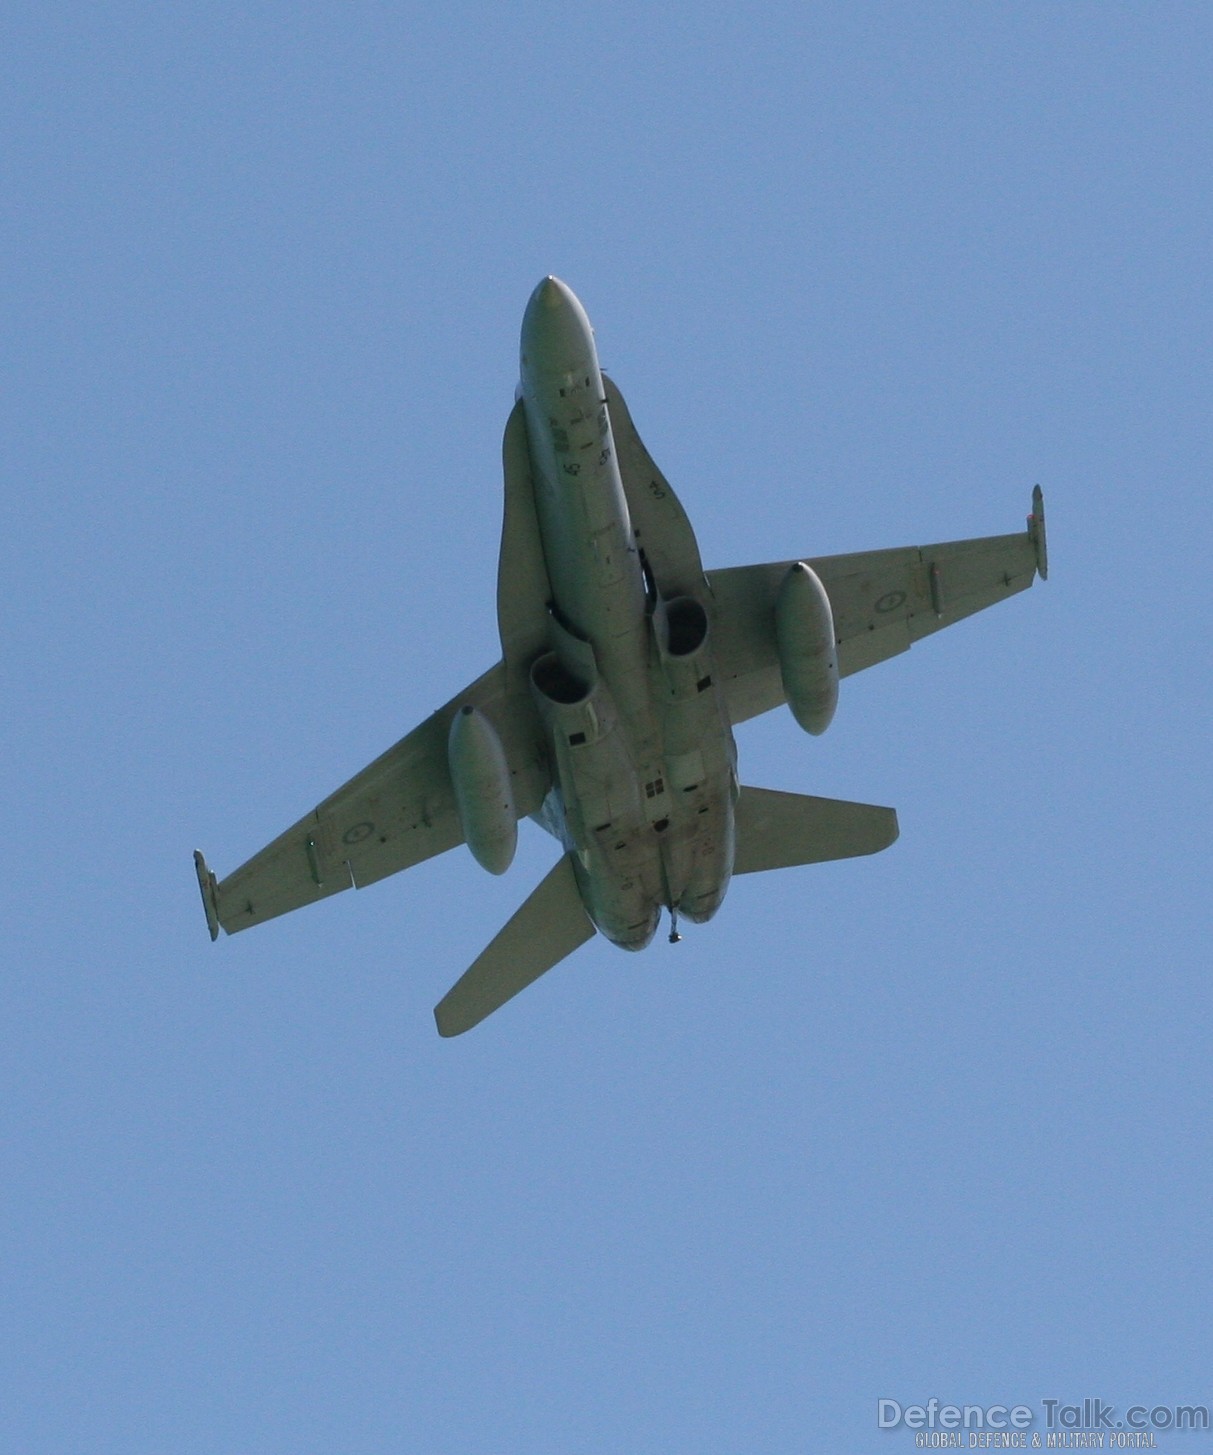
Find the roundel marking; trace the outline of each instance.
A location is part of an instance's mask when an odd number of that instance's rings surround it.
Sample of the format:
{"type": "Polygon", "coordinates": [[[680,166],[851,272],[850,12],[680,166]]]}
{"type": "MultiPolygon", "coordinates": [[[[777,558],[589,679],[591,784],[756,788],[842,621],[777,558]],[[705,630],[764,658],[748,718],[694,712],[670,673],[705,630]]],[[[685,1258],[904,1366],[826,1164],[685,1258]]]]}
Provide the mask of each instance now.
{"type": "Polygon", "coordinates": [[[881,614],[886,614],[895,610],[905,604],[908,595],[903,591],[892,591],[884,595],[875,602],[875,611],[881,614]]]}
{"type": "Polygon", "coordinates": [[[343,835],[343,843],[348,846],[353,846],[367,839],[374,831],[374,827],[372,823],[365,821],[356,824],[347,829],[343,835]]]}

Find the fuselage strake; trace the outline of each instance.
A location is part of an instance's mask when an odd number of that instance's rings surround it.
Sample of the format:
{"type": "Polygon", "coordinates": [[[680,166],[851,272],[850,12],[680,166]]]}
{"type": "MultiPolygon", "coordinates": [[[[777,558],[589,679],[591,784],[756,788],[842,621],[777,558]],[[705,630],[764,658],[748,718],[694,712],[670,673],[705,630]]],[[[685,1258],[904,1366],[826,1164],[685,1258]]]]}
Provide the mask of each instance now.
{"type": "Polygon", "coordinates": [[[582,898],[597,928],[616,945],[641,950],[655,934],[663,907],[694,922],[709,920],[725,896],[733,866],[736,750],[712,660],[712,601],[705,582],[668,600],[643,558],[632,525],[592,330],[579,300],[563,283],[549,276],[533,292],[522,325],[520,397],[523,401],[537,523],[551,594],[547,644],[530,665],[530,686],[544,723],[554,788],[535,818],[566,845],[582,898]]]}

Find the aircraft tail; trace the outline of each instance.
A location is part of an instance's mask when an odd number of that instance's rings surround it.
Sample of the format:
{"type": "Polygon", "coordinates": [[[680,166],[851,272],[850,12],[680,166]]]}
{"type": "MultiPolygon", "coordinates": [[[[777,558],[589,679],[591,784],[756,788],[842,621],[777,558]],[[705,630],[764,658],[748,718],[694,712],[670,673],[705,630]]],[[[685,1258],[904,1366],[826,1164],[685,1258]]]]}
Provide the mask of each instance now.
{"type": "Polygon", "coordinates": [[[743,786],[736,807],[736,852],[734,870],[735,875],[871,854],[888,847],[899,835],[896,811],[891,808],[743,786]]]}
{"type": "Polygon", "coordinates": [[[437,1027],[441,1036],[450,1037],[466,1032],[596,934],[594,926],[583,906],[570,859],[567,855],[558,862],[434,1010],[437,1027]]]}

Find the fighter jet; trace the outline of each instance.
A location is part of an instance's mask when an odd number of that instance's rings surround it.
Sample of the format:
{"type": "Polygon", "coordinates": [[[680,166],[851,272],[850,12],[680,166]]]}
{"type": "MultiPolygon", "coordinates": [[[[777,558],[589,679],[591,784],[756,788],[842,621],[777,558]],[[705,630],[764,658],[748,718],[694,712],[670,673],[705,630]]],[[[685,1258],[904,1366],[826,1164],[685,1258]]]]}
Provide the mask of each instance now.
{"type": "Polygon", "coordinates": [[[733,727],[786,702],[801,729],[820,735],[834,717],[840,679],[908,649],[916,640],[1025,589],[1048,572],[1043,501],[1037,486],[1025,532],[935,545],[781,561],[704,572],[693,529],[675,493],[642,444],[618,387],[602,373],[587,313],[568,286],[549,275],[532,292],[521,329],[521,377],[503,440],[504,518],[496,587],[502,660],[221,882],[194,853],[209,932],[232,934],[349,888],[366,886],[463,843],[483,869],[501,875],[514,858],[518,820],[527,815],[553,836],[561,852],[555,866],[434,1010],[439,1033],[450,1037],[469,1030],[596,933],[628,951],[648,946],[666,910],[674,942],[679,919],[704,923],[719,909],[733,875],[870,854],[886,848],[899,834],[894,809],[740,785],[733,727]]]}

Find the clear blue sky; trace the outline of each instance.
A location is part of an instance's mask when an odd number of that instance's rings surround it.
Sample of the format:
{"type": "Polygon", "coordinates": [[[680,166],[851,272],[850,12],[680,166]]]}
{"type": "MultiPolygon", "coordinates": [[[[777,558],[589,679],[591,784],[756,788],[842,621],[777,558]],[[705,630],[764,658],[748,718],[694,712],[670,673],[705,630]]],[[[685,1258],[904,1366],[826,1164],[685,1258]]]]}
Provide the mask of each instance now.
{"type": "MultiPolygon", "coordinates": [[[[619,5],[346,3],[16,3],[1,26],[5,376],[0,398],[3,701],[0,1449],[26,1455],[366,1455],[892,1454],[913,1438],[876,1430],[876,1401],[1213,1403],[1210,1109],[1211,205],[1213,9],[1198,3],[619,5]],[[512,400],[523,304],[547,271],[577,289],[641,432],[690,511],[708,567],[1017,530],[1038,480],[1049,501],[1053,580],[847,683],[831,733],[811,741],[783,711],[738,732],[744,781],[896,805],[903,835],[882,857],[738,882],[715,923],[633,957],[597,941],[471,1035],[440,1042],[430,1009],[552,862],[553,844],[529,824],[512,873],[493,881],[462,851],[212,947],[189,853],[229,870],[493,662],[501,431],[512,400]]],[[[1162,1438],[1193,1455],[1211,1438],[1162,1438]]]]}

